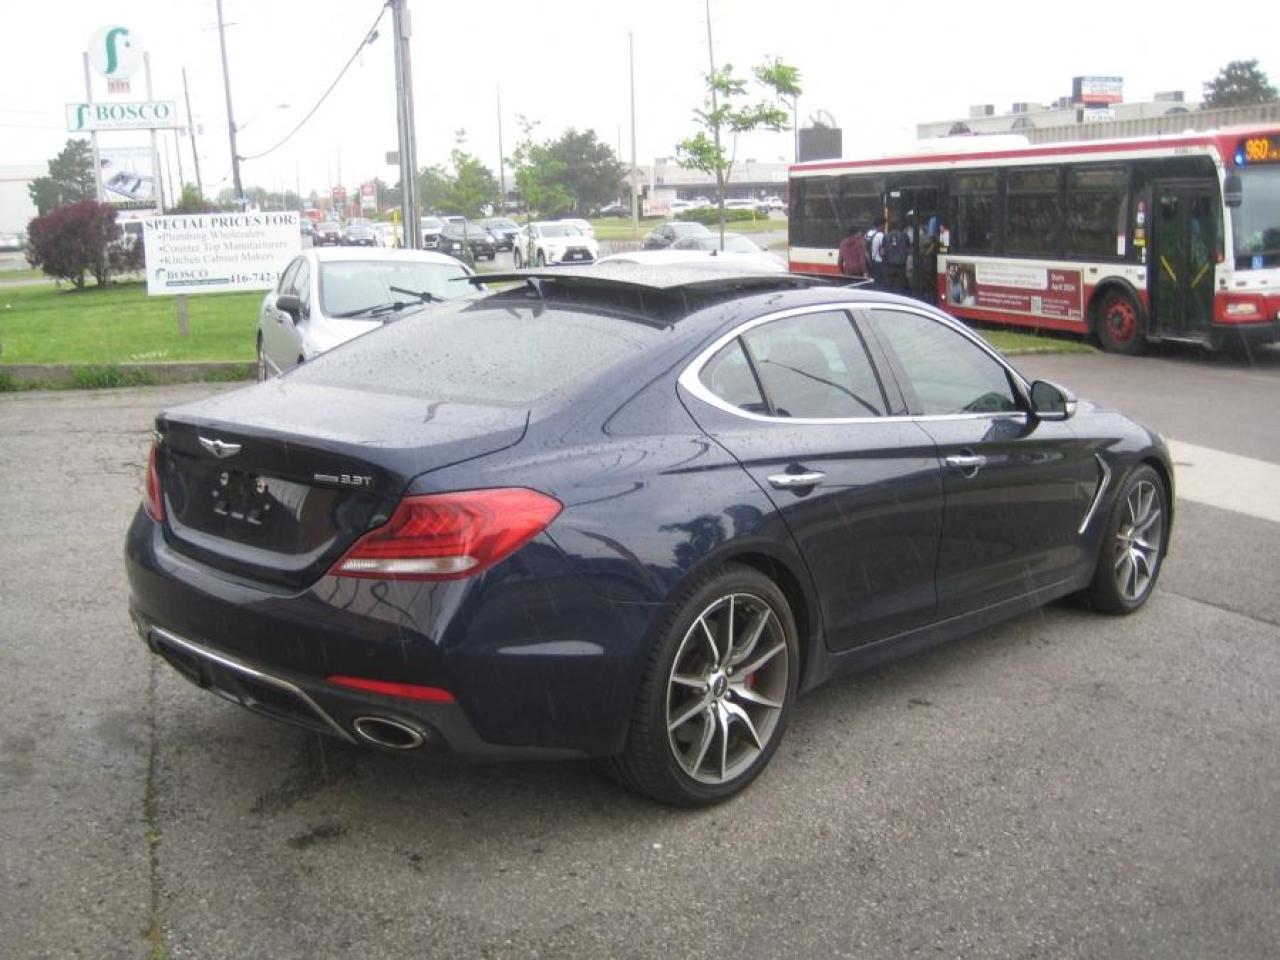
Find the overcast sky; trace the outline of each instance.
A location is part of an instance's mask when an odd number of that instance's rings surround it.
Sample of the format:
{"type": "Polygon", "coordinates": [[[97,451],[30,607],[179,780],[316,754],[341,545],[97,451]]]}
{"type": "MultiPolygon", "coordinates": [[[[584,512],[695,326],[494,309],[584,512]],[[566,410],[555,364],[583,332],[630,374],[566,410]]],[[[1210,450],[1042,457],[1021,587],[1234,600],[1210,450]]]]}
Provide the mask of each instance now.
{"type": "MultiPolygon", "coordinates": [[[[1004,113],[1013,101],[1050,101],[1069,92],[1073,75],[1122,75],[1126,101],[1148,100],[1156,91],[1181,90],[1198,103],[1202,84],[1229,60],[1257,58],[1274,83],[1280,81],[1280,3],[1250,0],[1221,7],[1082,0],[1071,3],[864,3],[827,0],[711,0],[716,60],[747,70],[766,56],[780,56],[803,72],[800,120],[825,109],[844,127],[845,156],[874,153],[914,137],[917,122],[964,116],[971,104],[993,102],[1004,113]]],[[[689,114],[701,99],[707,52],[704,0],[569,0],[411,1],[419,165],[446,162],[457,130],[466,129],[466,146],[495,171],[499,154],[497,94],[501,87],[503,135],[507,156],[519,138],[517,113],[536,121],[539,138],[555,137],[567,127],[589,128],[630,158],[627,32],[634,32],[638,160],[673,155],[675,142],[694,130],[689,114]]],[[[214,0],[5,0],[5,29],[0,35],[0,164],[41,163],[66,141],[63,104],[85,97],[81,55],[93,30],[108,23],[127,25],[151,56],[156,99],[182,100],[181,68],[188,71],[206,193],[230,185],[230,165],[214,0]]],[[[381,0],[224,0],[233,97],[243,156],[271,146],[314,104],[378,15],[381,0]]],[[[322,190],[340,180],[350,188],[375,175],[394,181],[397,172],[382,161],[396,143],[390,13],[369,46],[309,124],[280,150],[242,165],[245,185],[322,190]]],[[[791,160],[791,134],[756,135],[739,146],[740,159],[791,160]]],[[[193,181],[189,143],[183,142],[184,174],[193,181]]],[[[116,134],[103,144],[128,145],[138,138],[116,134]]],[[[143,100],[140,73],[131,98],[143,100]]]]}

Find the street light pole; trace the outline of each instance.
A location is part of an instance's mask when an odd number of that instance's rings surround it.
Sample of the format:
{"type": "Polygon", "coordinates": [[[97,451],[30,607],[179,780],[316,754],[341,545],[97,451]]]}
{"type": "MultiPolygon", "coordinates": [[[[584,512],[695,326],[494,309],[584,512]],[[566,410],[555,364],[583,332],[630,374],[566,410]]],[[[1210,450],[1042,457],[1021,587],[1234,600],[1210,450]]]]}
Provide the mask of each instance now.
{"type": "Polygon", "coordinates": [[[234,121],[225,36],[225,27],[221,0],[216,0],[216,6],[227,112],[229,137],[232,165],[233,186],[235,191],[237,204],[242,203],[243,192],[236,136],[236,125],[234,121]]]}
{"type": "Polygon", "coordinates": [[[639,174],[637,163],[637,157],[635,113],[634,53],[633,32],[628,31],[630,79],[630,111],[631,133],[631,170],[628,179],[631,189],[631,206],[632,240],[639,240],[639,197],[637,181],[639,174]]]}
{"type": "Polygon", "coordinates": [[[411,24],[406,0],[388,0],[393,16],[400,173],[402,200],[403,240],[405,248],[416,249],[421,245],[416,198],[416,142],[414,119],[410,48],[411,24]]]}
{"type": "Polygon", "coordinates": [[[506,195],[505,176],[505,156],[503,148],[501,96],[500,84],[497,88],[497,126],[499,157],[499,164],[500,194],[498,214],[502,216],[505,212],[506,195]]]}
{"type": "Polygon", "coordinates": [[[189,134],[193,156],[197,189],[203,200],[203,186],[200,169],[195,126],[193,122],[185,65],[182,70],[184,96],[185,100],[189,134]]]}

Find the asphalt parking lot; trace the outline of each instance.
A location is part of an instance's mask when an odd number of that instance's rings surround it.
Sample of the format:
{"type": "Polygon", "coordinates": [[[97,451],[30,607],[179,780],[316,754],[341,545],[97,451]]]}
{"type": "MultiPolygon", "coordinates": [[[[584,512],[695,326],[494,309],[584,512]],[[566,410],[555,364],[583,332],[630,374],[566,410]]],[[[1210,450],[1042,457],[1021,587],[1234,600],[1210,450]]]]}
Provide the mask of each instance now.
{"type": "Polygon", "coordinates": [[[770,770],[740,798],[708,811],[674,812],[622,792],[588,763],[488,766],[374,754],[268,722],[196,690],[147,653],[128,622],[121,555],[124,532],[139,499],[150,423],[155,411],[224,386],[0,395],[0,618],[4,667],[0,680],[0,955],[15,957],[909,957],[1275,957],[1280,935],[1280,605],[1274,584],[1280,553],[1265,484],[1280,474],[1280,351],[1248,362],[1173,352],[1142,359],[1073,355],[1026,358],[1019,366],[1129,411],[1175,439],[1181,490],[1170,557],[1155,597],[1137,617],[1110,620],[1065,603],[866,675],[834,682],[803,701],[770,770]],[[1239,488],[1230,478],[1248,474],[1262,482],[1239,488]]]}

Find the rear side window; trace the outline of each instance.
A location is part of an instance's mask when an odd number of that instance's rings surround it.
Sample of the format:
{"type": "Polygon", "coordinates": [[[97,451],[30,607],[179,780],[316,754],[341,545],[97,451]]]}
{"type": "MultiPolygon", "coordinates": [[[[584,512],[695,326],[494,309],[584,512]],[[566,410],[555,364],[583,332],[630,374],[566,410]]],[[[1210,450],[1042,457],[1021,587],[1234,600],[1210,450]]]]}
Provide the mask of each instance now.
{"type": "Polygon", "coordinates": [[[767,407],[760,392],[759,387],[740,340],[734,339],[715,354],[702,369],[700,378],[707,389],[724,401],[749,412],[758,413],[767,413],[767,407]]]}
{"type": "Polygon", "coordinates": [[[455,302],[435,305],[354,340],[298,368],[291,376],[299,381],[330,387],[412,396],[431,401],[526,407],[554,396],[562,396],[670,336],[668,329],[581,309],[559,309],[500,294],[478,302],[455,302]]]}
{"type": "Polygon", "coordinates": [[[892,350],[907,381],[905,385],[915,396],[918,413],[925,415],[948,415],[1016,411],[1018,407],[1008,375],[1004,367],[979,346],[942,323],[915,313],[878,309],[868,312],[877,337],[892,350]]]}
{"type": "Polygon", "coordinates": [[[886,405],[879,381],[849,316],[841,310],[786,317],[751,329],[742,336],[763,386],[766,400],[775,416],[799,418],[849,418],[885,415],[886,405]]]}

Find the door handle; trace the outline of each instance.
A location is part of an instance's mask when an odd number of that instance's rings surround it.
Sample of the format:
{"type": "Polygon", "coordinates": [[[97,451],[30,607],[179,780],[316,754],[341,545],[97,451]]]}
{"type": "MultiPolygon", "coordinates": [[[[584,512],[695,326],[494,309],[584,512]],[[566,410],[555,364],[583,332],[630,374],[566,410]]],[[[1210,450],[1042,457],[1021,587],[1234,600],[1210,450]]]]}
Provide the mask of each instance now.
{"type": "Polygon", "coordinates": [[[790,489],[815,486],[823,481],[825,473],[816,471],[796,474],[778,474],[767,477],[768,482],[777,489],[790,489]]]}
{"type": "Polygon", "coordinates": [[[984,455],[968,454],[947,455],[944,462],[947,466],[960,470],[966,477],[972,477],[983,467],[987,464],[987,459],[984,455]]]}

